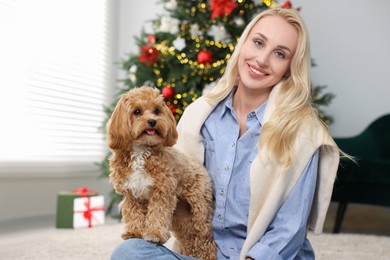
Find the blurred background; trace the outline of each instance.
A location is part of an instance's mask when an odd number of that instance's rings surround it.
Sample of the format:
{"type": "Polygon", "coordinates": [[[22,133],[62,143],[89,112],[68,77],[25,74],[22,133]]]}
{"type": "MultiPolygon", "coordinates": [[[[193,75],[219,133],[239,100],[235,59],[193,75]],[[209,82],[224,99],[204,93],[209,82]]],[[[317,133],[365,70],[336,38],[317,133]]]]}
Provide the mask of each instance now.
{"type": "MultiPolygon", "coordinates": [[[[52,1],[0,0],[0,113],[0,227],[27,226],[34,223],[54,223],[56,208],[56,196],[58,192],[87,187],[108,198],[112,188],[107,178],[101,177],[100,164],[107,152],[104,135],[100,128],[106,117],[104,107],[109,107],[122,83],[117,80],[127,77],[127,72],[118,67],[118,62],[130,53],[139,53],[140,49],[134,38],[143,31],[153,33],[153,25],[147,22],[165,11],[159,0],[86,0],[52,1]]],[[[350,137],[358,134],[379,116],[390,113],[390,81],[388,75],[390,55],[390,17],[388,13],[390,2],[383,0],[370,1],[356,0],[335,1],[305,0],[294,0],[293,7],[299,7],[310,33],[312,56],[316,64],[312,75],[314,84],[327,86],[325,91],[334,94],[332,101],[323,110],[335,120],[329,127],[334,137],[350,137]]],[[[356,223],[356,217],[368,225],[377,225],[374,230],[390,233],[389,208],[367,207],[362,208],[353,205],[347,213],[345,222],[356,223]],[[376,218],[364,213],[377,212],[376,218]]],[[[358,232],[372,232],[357,222],[358,232]]],[[[329,217],[334,218],[336,208],[332,204],[329,217]]],[[[328,222],[326,229],[331,230],[332,223],[328,222]]]]}

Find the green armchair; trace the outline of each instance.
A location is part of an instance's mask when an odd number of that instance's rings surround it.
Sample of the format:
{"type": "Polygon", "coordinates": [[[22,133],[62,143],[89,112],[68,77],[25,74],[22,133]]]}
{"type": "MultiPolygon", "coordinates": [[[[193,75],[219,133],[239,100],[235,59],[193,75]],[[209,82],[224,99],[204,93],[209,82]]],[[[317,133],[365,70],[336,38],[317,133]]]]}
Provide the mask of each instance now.
{"type": "Polygon", "coordinates": [[[383,206],[390,206],[390,113],[377,119],[373,122],[361,133],[356,136],[347,138],[334,138],[339,147],[348,154],[355,157],[357,164],[349,160],[342,160],[338,169],[337,176],[334,186],[332,200],[339,203],[333,233],[339,233],[348,203],[355,203],[376,205],[383,206]]]}

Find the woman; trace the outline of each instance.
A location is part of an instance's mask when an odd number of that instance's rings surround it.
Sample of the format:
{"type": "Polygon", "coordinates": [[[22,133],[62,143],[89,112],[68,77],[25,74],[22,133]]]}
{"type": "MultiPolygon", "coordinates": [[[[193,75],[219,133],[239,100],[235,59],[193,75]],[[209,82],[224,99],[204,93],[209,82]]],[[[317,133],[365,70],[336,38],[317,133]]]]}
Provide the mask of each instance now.
{"type": "MultiPolygon", "coordinates": [[[[178,125],[179,137],[177,147],[204,164],[213,180],[215,201],[215,210],[213,218],[214,237],[218,248],[218,259],[314,259],[314,252],[306,236],[308,227],[312,227],[315,233],[321,233],[331,196],[334,181],[339,161],[339,151],[328,130],[320,120],[311,104],[310,73],[311,60],[307,33],[301,16],[296,10],[275,8],[266,10],[254,18],[244,31],[227,66],[226,71],[214,89],[209,93],[198,99],[187,108],[178,125]]],[[[160,251],[158,259],[188,259],[167,250],[164,254],[160,251]]]]}

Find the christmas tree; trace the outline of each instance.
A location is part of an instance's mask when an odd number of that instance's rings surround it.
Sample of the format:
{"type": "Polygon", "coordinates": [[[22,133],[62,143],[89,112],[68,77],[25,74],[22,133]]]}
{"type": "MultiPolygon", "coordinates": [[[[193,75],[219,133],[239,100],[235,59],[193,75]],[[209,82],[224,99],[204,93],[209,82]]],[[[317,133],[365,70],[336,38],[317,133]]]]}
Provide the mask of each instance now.
{"type": "MultiPolygon", "coordinates": [[[[243,30],[253,17],[265,9],[280,6],[284,8],[292,8],[292,3],[288,1],[281,3],[271,0],[161,0],[166,12],[151,21],[154,30],[153,34],[147,34],[142,31],[139,37],[135,37],[136,43],[139,47],[139,53],[129,55],[119,62],[120,68],[126,71],[127,77],[122,80],[124,86],[118,92],[112,105],[105,109],[107,117],[103,124],[104,126],[111,115],[120,96],[132,88],[147,85],[159,88],[173,114],[178,121],[186,107],[213,86],[223,74],[227,63],[243,30]]],[[[320,95],[324,87],[313,87],[314,102],[319,112],[320,117],[329,125],[332,119],[324,114],[321,108],[329,104],[334,95],[330,94],[320,95]]],[[[101,164],[102,176],[107,177],[110,173],[108,163],[109,153],[101,164]]],[[[113,191],[111,195],[111,202],[108,208],[109,212],[122,198],[113,191]]]]}

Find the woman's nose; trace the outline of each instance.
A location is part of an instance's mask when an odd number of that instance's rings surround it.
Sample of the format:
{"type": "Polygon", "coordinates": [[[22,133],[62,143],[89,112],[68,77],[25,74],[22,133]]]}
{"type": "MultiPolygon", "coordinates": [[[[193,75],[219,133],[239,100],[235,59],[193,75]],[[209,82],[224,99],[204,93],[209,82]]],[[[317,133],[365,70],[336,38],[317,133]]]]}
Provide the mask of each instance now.
{"type": "Polygon", "coordinates": [[[269,62],[270,54],[268,52],[264,51],[260,53],[259,53],[256,58],[256,60],[259,66],[262,67],[267,67],[269,66],[269,62]]]}

